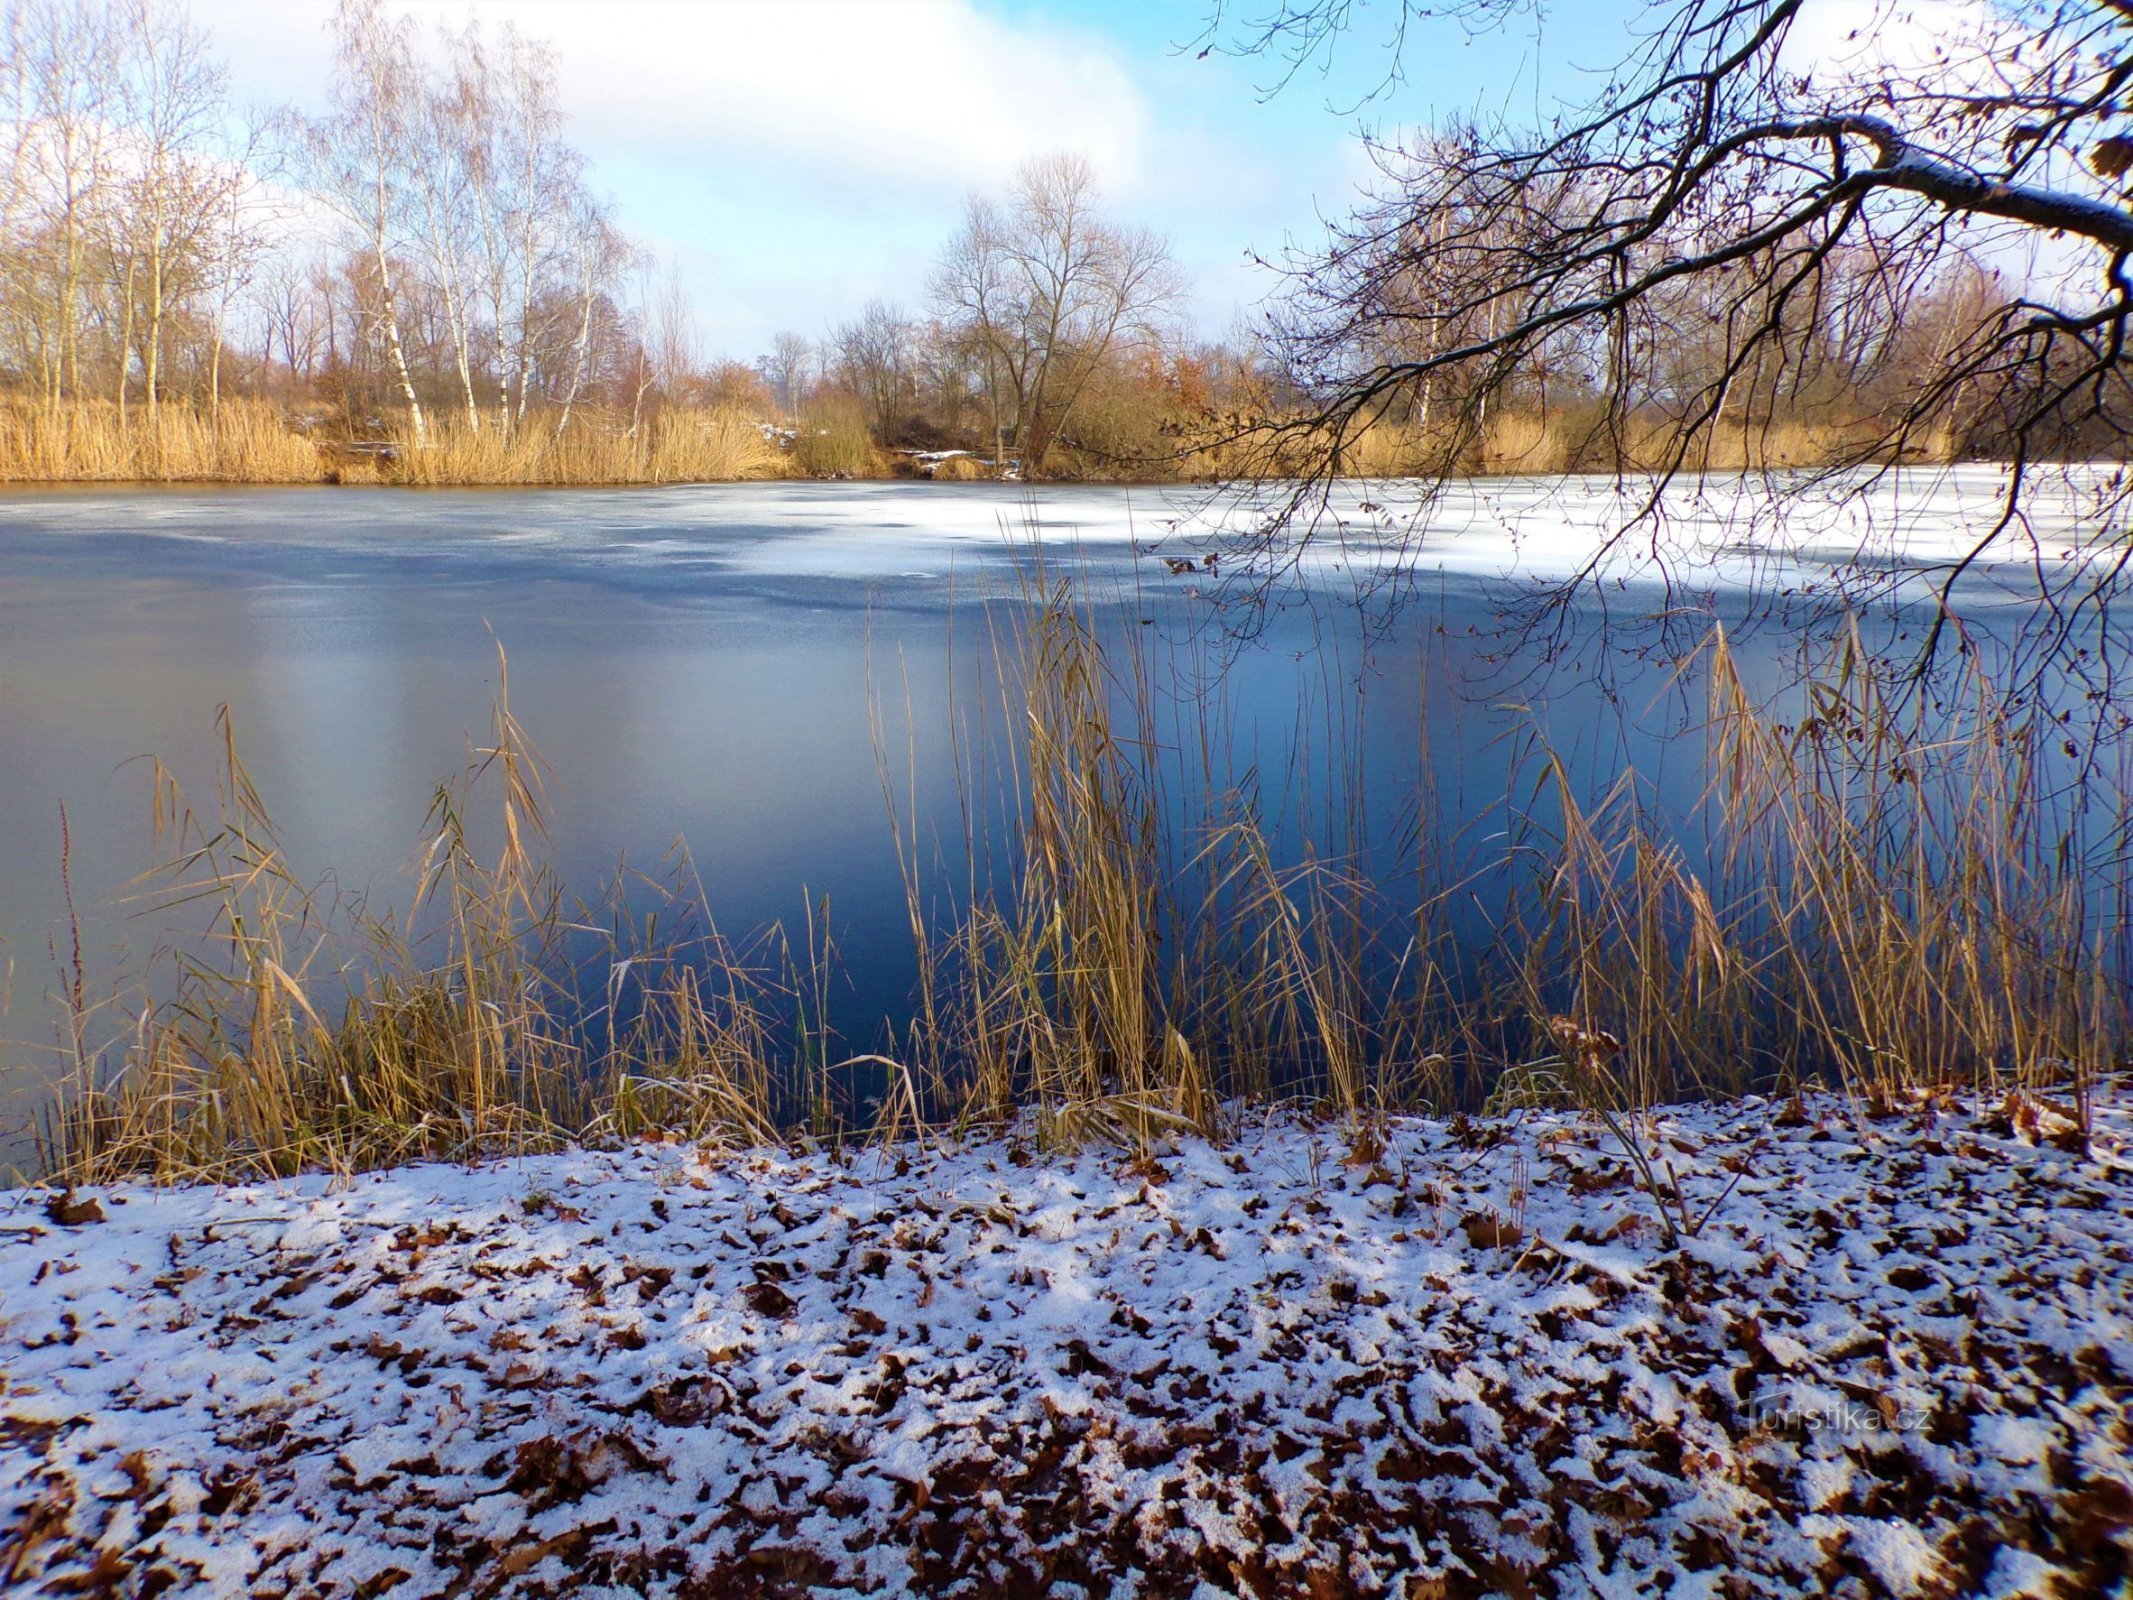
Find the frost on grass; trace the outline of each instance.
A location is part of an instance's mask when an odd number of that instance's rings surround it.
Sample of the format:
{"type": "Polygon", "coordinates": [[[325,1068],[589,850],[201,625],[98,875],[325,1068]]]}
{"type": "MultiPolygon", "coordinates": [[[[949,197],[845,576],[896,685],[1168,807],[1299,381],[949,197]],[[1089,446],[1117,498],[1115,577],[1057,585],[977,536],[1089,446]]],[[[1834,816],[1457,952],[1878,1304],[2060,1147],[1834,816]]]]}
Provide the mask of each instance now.
{"type": "Polygon", "coordinates": [[[1113,1156],[1039,1157],[1007,1140],[944,1151],[708,1157],[675,1145],[215,1192],[111,1190],[58,1205],[25,1194],[0,1207],[0,1587],[21,1591],[259,1595],[577,1594],[1364,1595],[2083,1595],[2116,1592],[2133,1568],[2133,1108],[2106,1103],[2087,1146],[2051,1113],[1921,1099],[1874,1115],[1835,1100],[1677,1109],[1656,1146],[1702,1229],[1671,1252],[1613,1136],[1563,1115],[1494,1122],[1395,1120],[1367,1134],[1280,1122],[1128,1170],[1113,1156]]]}

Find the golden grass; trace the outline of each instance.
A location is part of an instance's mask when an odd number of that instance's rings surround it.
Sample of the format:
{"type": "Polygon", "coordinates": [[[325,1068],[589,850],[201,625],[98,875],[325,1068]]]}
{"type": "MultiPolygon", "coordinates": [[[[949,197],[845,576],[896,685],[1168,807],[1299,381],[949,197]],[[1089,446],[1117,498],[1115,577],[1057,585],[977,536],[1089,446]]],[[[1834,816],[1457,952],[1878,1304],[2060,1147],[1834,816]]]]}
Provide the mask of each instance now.
{"type": "Polygon", "coordinates": [[[1341,451],[1341,472],[1353,477],[1551,475],[1569,472],[1645,472],[1668,467],[1685,447],[1683,462],[1691,471],[1761,471],[1822,467],[1873,455],[1876,437],[1872,423],[1861,419],[1720,421],[1684,444],[1672,423],[1648,417],[1633,418],[1613,429],[1591,406],[1542,412],[1498,406],[1480,424],[1447,423],[1425,430],[1393,418],[1380,418],[1357,429],[1341,451]]]}
{"type": "Polygon", "coordinates": [[[56,408],[21,399],[0,399],[0,482],[127,481],[186,481],[248,483],[300,483],[321,481],[324,473],[318,452],[310,442],[289,429],[276,406],[256,399],[229,399],[213,412],[176,403],[162,405],[153,426],[137,406],[122,427],[116,406],[108,402],[72,402],[56,408]]]}
{"type": "MultiPolygon", "coordinates": [[[[1861,451],[1872,451],[1878,432],[1871,422],[1856,420],[1751,420],[1727,418],[1713,425],[1693,443],[1686,461],[1689,467],[1715,471],[1737,470],[1760,471],[1823,467],[1858,458],[1861,451]]],[[[1633,428],[1627,454],[1639,464],[1658,464],[1674,447],[1667,430],[1648,423],[1633,428]]]]}
{"type": "MultiPolygon", "coordinates": [[[[1212,1089],[1177,1024],[1163,944],[1167,892],[1161,860],[1161,817],[1138,741],[1118,726],[1112,665],[1067,589],[1045,592],[1001,659],[1001,686],[1027,735],[1015,750],[1014,787],[1027,806],[1015,853],[1017,873],[1005,896],[978,895],[946,943],[961,959],[955,1025],[927,1042],[934,1076],[956,1086],[967,1112],[998,1119],[1030,1106],[1047,1135],[1077,1142],[1099,1128],[1147,1139],[1164,1129],[1208,1127],[1213,1111],[1212,1089]]],[[[922,964],[935,965],[931,950],[921,949],[922,964]]]]}
{"type": "Polygon", "coordinates": [[[538,417],[507,436],[493,427],[476,429],[460,418],[433,420],[419,446],[405,432],[384,442],[387,452],[306,437],[291,428],[279,408],[259,399],[230,399],[213,413],[181,403],[164,404],[153,427],[137,406],[122,426],[114,404],[76,402],[56,409],[23,400],[0,400],[0,482],[386,483],[416,485],[609,485],[755,479],[783,476],[790,470],[786,455],[749,415],[730,407],[665,409],[631,432],[624,420],[581,409],[559,433],[552,417],[538,417]]]}
{"type": "Polygon", "coordinates": [[[848,396],[829,395],[804,408],[797,420],[790,460],[793,471],[802,476],[822,478],[878,478],[890,475],[889,459],[874,445],[861,404],[848,396]]]}
{"type": "Polygon", "coordinates": [[[415,485],[542,486],[727,481],[783,476],[784,456],[751,416],[731,406],[706,409],[667,408],[631,432],[623,420],[580,411],[559,434],[553,422],[537,418],[507,435],[493,425],[478,430],[461,418],[433,420],[420,444],[404,433],[395,439],[394,458],[378,472],[382,481],[415,485]]]}
{"type": "MultiPolygon", "coordinates": [[[[839,960],[814,906],[798,952],[778,929],[742,948],[713,933],[682,946],[657,946],[625,907],[568,911],[542,852],[542,770],[504,695],[463,780],[438,790],[409,921],[395,926],[337,916],[296,885],[227,725],[218,817],[202,822],[159,775],[155,813],[171,860],[140,892],[211,911],[201,944],[175,953],[165,1001],[95,1012],[78,973],[66,989],[71,1076],[47,1123],[46,1163],[58,1179],[237,1177],[678,1132],[699,1140],[764,1143],[793,1130],[842,1138],[837,1086],[864,1077],[881,1088],[878,1131],[1032,1117],[1046,1141],[1121,1140],[1144,1153],[1170,1132],[1216,1129],[1226,1100],[1299,1093],[1354,1116],[1387,1107],[1574,1099],[1614,1116],[1664,1098],[1838,1081],[1872,1097],[1919,1085],[2072,1089],[2078,1101],[2128,1044],[2128,1001],[2084,862],[2064,854],[2068,799],[2049,790],[2038,757],[2048,720],[2003,704],[1973,663],[1959,708],[1931,719],[1893,694],[1856,634],[1843,638],[1786,725],[1752,701],[1723,632],[1707,641],[1706,795],[1693,818],[1653,817],[1633,774],[1594,798],[1535,740],[1504,829],[1476,829],[1466,855],[1427,844],[1432,885],[1404,917],[1339,860],[1277,865],[1247,796],[1215,792],[1213,756],[1199,758],[1198,826],[1178,837],[1182,778],[1162,749],[1219,748],[1226,713],[1217,701],[1166,733],[1139,636],[1110,648],[1071,592],[1040,579],[1018,622],[994,641],[989,715],[997,720],[1007,876],[942,886],[918,867],[925,831],[903,805],[878,706],[875,739],[921,972],[910,1023],[877,1051],[832,1060],[825,1015],[839,960]],[[1487,872],[1509,881],[1492,949],[1457,952],[1448,915],[1465,882],[1487,872]]],[[[981,752],[958,742],[966,850],[983,860],[981,752]]],[[[684,860],[664,879],[664,926],[684,904],[716,928],[684,860]]]]}
{"type": "MultiPolygon", "coordinates": [[[[539,825],[538,776],[504,696],[496,708],[493,743],[478,758],[501,787],[501,846],[487,862],[474,856],[460,792],[438,791],[416,903],[438,915],[432,939],[360,919],[342,934],[360,948],[360,963],[333,958],[324,942],[328,912],[293,878],[267,812],[242,764],[226,710],[218,816],[203,821],[158,767],[155,785],[155,829],[169,860],[136,889],[164,908],[199,907],[207,916],[199,946],[178,960],[170,999],[141,1013],[123,1042],[124,1069],[108,1080],[78,1044],[72,1085],[55,1106],[47,1136],[65,1171],[83,1180],[130,1172],[169,1182],[219,1174],[283,1174],[314,1167],[342,1170],[549,1142],[570,1125],[572,1053],[550,1021],[548,971],[559,921],[553,882],[529,852],[539,825]]],[[[69,1038],[87,1039],[86,1019],[76,1016],[69,1038]]]]}
{"type": "MultiPolygon", "coordinates": [[[[870,437],[862,408],[847,395],[819,399],[799,420],[789,449],[766,435],[757,418],[734,406],[663,408],[637,423],[590,406],[576,410],[559,432],[555,414],[537,415],[508,433],[447,411],[432,413],[421,443],[401,424],[386,439],[348,443],[298,434],[275,404],[251,398],[228,398],[213,412],[179,400],[162,405],[153,426],[137,404],[122,425],[112,402],[71,402],[56,408],[21,398],[0,399],[0,482],[179,482],[546,486],[733,481],[784,477],[883,478],[892,464],[870,437]]],[[[1653,470],[1669,463],[1680,444],[1667,422],[1640,417],[1609,433],[1583,411],[1533,412],[1498,406],[1479,427],[1455,417],[1427,429],[1387,415],[1355,428],[1339,442],[1338,474],[1360,478],[1653,470]]],[[[1062,446],[1058,466],[1066,476],[1181,481],[1290,477],[1320,471],[1334,441],[1322,430],[1283,429],[1269,419],[1236,414],[1141,429],[1149,437],[1134,456],[1087,455],[1062,446]]],[[[1685,465],[1702,470],[1766,470],[1821,466],[1855,458],[1873,445],[1871,424],[1859,419],[1740,422],[1729,418],[1692,440],[1685,465]]],[[[947,482],[986,476],[974,461],[951,457],[929,475],[947,482]]],[[[1950,435],[1926,440],[1916,452],[1930,460],[1953,456],[1957,441],[1950,435]]]]}
{"type": "Polygon", "coordinates": [[[1574,448],[1565,423],[1534,413],[1500,413],[1491,417],[1480,438],[1480,470],[1487,474],[1557,474],[1571,468],[1574,448]]]}
{"type": "Polygon", "coordinates": [[[1797,725],[1777,726],[1750,700],[1723,632],[1714,632],[1703,653],[1710,698],[1705,826],[1716,852],[1704,873],[1690,869],[1677,835],[1640,811],[1634,774],[1587,807],[1552,753],[1541,758],[1556,819],[1513,840],[1544,864],[1531,898],[1510,920],[1520,952],[1517,988],[1529,1016],[1563,1015],[1621,1038],[1632,1101],[1831,1079],[1882,1097],[1918,1085],[2081,1087],[2125,1047],[2128,1016],[2086,873],[2062,853],[2069,797],[2048,794],[2037,757],[2053,729],[2002,704],[1979,669],[1968,673],[1967,705],[1943,722],[1897,703],[1854,631],[1806,691],[1809,712],[1797,725]]]}
{"type": "Polygon", "coordinates": [[[1384,478],[1408,476],[1432,470],[1433,454],[1422,437],[1408,424],[1381,419],[1368,424],[1358,431],[1342,453],[1339,467],[1344,475],[1367,478],[1384,478]]]}
{"type": "MultiPolygon", "coordinates": [[[[1240,414],[1200,420],[1176,430],[1172,451],[1150,462],[1162,476],[1195,481],[1262,480],[1321,476],[1332,461],[1334,476],[1359,479],[1627,473],[1810,469],[1893,458],[1898,447],[1867,417],[1845,415],[1744,420],[1731,415],[1684,438],[1676,421],[1648,413],[1612,420],[1597,402],[1583,401],[1536,410],[1499,400],[1483,414],[1442,405],[1427,426],[1393,406],[1333,430],[1305,419],[1240,414]]],[[[1902,448],[1906,459],[1951,460],[1959,441],[1946,430],[1902,448]]]]}

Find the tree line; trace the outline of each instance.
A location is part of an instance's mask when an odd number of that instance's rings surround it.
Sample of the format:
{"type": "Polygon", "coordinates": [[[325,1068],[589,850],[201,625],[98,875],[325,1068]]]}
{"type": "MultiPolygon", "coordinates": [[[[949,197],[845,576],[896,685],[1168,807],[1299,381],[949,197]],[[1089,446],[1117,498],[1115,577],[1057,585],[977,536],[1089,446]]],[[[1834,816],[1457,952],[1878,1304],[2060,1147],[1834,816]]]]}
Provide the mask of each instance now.
{"type": "Polygon", "coordinates": [[[442,440],[561,441],[575,429],[636,436],[668,408],[729,409],[780,426],[802,456],[844,471],[878,469],[882,450],[981,448],[987,461],[1041,473],[1067,449],[1083,467],[1151,460],[1168,450],[1161,422],[1244,380],[1250,363],[1188,338],[1181,279],[1163,239],[1105,216],[1090,165],[1066,154],[1030,164],[1004,195],[973,200],[917,310],[876,301],[817,338],[785,332],[753,363],[706,358],[685,292],[619,224],[567,130],[553,49],[509,26],[428,27],[373,0],[344,0],[331,19],[332,92],[321,115],[239,108],[208,39],[178,0],[4,0],[0,31],[0,381],[15,403],[78,426],[85,405],[121,428],[160,429],[171,405],[216,413],[236,397],[272,400],[306,428],[420,449],[442,440]]]}
{"type": "Polygon", "coordinates": [[[567,130],[553,49],[511,27],[433,27],[372,0],[343,0],[331,20],[332,92],[322,113],[245,110],[182,0],[0,0],[0,374],[15,431],[0,424],[0,458],[36,424],[50,470],[64,476],[86,422],[158,439],[170,410],[218,419],[229,402],[269,406],[298,433],[436,454],[475,475],[539,455],[547,472],[916,471],[950,475],[1210,476],[1316,467],[1370,473],[1615,468],[1661,455],[1689,421],[1707,464],[1777,465],[1825,459],[1892,437],[1901,453],[1990,451],[2005,433],[2006,387],[1979,374],[1935,396],[1931,431],[1911,426],[1920,392],[2010,292],[1977,255],[1958,247],[1924,253],[1860,230],[1818,243],[1804,284],[1796,234],[1731,252],[1711,270],[1672,272],[1773,201],[1766,184],[1717,185],[1668,212],[1663,229],[1555,270],[1566,239],[1618,205],[1609,174],[1568,145],[1531,169],[1506,168],[1491,130],[1442,128],[1376,147],[1381,185],[1320,249],[1293,259],[1273,313],[1221,343],[1195,337],[1185,281],[1164,238],[1107,214],[1093,168],[1072,154],[1029,162],[1000,193],[974,197],[939,253],[919,305],[872,301],[818,336],[784,331],[752,362],[707,357],[684,288],[622,228],[567,130]],[[687,416],[746,419],[734,452],[655,455],[687,416]],[[595,467],[584,451],[602,441],[637,451],[595,467]]]}
{"type": "Polygon", "coordinates": [[[49,408],[99,400],[150,422],[171,399],[216,406],[230,391],[328,399],[359,429],[389,406],[417,443],[446,409],[471,432],[567,427],[574,407],[641,363],[621,290],[637,257],[565,137],[552,50],[510,29],[444,31],[428,50],[412,17],[391,18],[376,0],[350,0],[334,14],[332,103],[322,116],[239,109],[205,35],[174,0],[10,0],[0,12],[0,229],[6,265],[0,284],[0,377],[49,408]]]}

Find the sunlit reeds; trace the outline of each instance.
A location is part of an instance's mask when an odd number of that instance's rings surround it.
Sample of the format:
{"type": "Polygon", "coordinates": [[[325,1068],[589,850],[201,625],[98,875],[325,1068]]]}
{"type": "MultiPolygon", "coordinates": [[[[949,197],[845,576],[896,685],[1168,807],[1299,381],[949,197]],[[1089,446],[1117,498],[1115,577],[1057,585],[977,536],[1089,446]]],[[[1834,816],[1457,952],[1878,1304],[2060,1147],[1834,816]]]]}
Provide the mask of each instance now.
{"type": "MultiPolygon", "coordinates": [[[[278,404],[234,395],[212,406],[168,399],[151,413],[142,405],[0,397],[0,483],[152,482],[404,484],[418,486],[565,486],[738,481],[780,477],[879,478],[894,475],[895,463],[871,435],[863,408],[851,396],[832,394],[815,401],[781,434],[736,405],[663,406],[637,417],[592,407],[532,412],[509,427],[447,409],[427,413],[420,436],[404,421],[373,425],[375,436],[345,437],[346,423],[315,433],[300,430],[278,404]]],[[[1323,474],[1360,478],[1653,471],[1675,467],[1679,446],[1675,424],[1653,416],[1608,420],[1591,404],[1542,411],[1501,406],[1478,418],[1441,408],[1432,421],[1384,416],[1345,428],[1340,437],[1305,420],[1237,413],[1140,422],[1131,444],[1062,440],[1056,474],[1102,481],[1251,481],[1323,474]]],[[[1825,467],[1858,458],[1875,436],[1862,420],[1728,419],[1700,431],[1680,464],[1693,472],[1825,467]]],[[[986,475],[971,458],[950,457],[927,475],[965,482],[986,475]]]]}
{"type": "MultiPolygon", "coordinates": [[[[537,849],[542,817],[538,768],[504,694],[472,769],[496,795],[499,840],[492,853],[477,855],[460,785],[441,787],[433,804],[410,924],[396,927],[353,912],[344,919],[294,878],[270,817],[243,764],[228,712],[220,718],[223,751],[216,814],[203,819],[160,766],[155,770],[155,825],[168,859],[132,891],[147,905],[200,926],[198,938],[169,950],[170,990],[98,1050],[77,1046],[72,1080],[54,1108],[47,1139],[77,1178],[136,1171],[161,1179],[364,1167],[552,1142],[582,1124],[579,1051],[556,1007],[562,926],[558,890],[537,849]]],[[[69,1038],[86,1039],[95,1020],[73,1015],[69,1038]]]]}
{"type": "Polygon", "coordinates": [[[322,472],[316,447],[287,425],[279,408],[263,401],[231,397],[212,409],[166,403],[152,417],[137,406],[123,420],[115,403],[73,402],[57,405],[22,398],[0,399],[0,482],[124,481],[296,483],[320,481],[322,472]]]}
{"type": "Polygon", "coordinates": [[[1636,1100],[1832,1080],[1879,1096],[1917,1085],[2056,1086],[2080,1094],[2092,1073],[2114,1061],[2126,1042],[2125,929],[2103,921],[2107,875],[2124,873],[2123,814],[2094,819],[2091,851],[2075,851],[2081,808],[2109,796],[2075,786],[2053,790],[2038,744],[2061,733],[2039,712],[2025,719],[1997,698],[1983,669],[1967,666],[1950,705],[1897,695],[1854,629],[1802,689],[1803,714],[1777,723],[1751,698],[1725,634],[1714,630],[1696,664],[1708,686],[1706,789],[1701,811],[1706,860],[1690,863],[1679,824],[1653,816],[1631,775],[1589,804],[1553,754],[1540,754],[1545,800],[1519,844],[1545,865],[1509,919],[1528,1013],[1564,1012],[1620,1036],[1636,1100]]]}
{"type": "Polygon", "coordinates": [[[584,411],[563,422],[538,417],[508,432],[492,424],[479,429],[453,415],[432,420],[420,442],[404,433],[395,439],[393,455],[378,468],[379,481],[417,485],[537,486],[730,481],[784,476],[787,469],[784,453],[753,418],[730,406],[706,409],[669,407],[637,423],[584,411]]]}
{"type": "Polygon", "coordinates": [[[392,483],[414,485],[601,485],[725,481],[781,477],[795,469],[785,450],[752,417],[732,407],[667,407],[636,421],[582,408],[566,418],[536,413],[514,429],[475,425],[450,413],[431,419],[419,439],[403,428],[376,439],[348,441],[298,432],[277,405],[254,398],[228,398],[212,408],[167,401],[152,415],[136,404],[124,416],[111,402],[70,402],[59,406],[19,399],[0,399],[0,482],[392,483]]]}

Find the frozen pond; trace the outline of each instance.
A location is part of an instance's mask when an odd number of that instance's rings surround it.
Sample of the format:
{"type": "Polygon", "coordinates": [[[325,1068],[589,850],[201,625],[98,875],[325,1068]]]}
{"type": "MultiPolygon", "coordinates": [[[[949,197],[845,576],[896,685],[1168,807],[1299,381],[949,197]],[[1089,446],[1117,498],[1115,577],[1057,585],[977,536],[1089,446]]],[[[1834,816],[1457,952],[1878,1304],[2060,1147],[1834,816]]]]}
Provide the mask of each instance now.
{"type": "MultiPolygon", "coordinates": [[[[1575,572],[1625,504],[1612,484],[1506,480],[1460,488],[1416,530],[1401,485],[1345,487],[1321,536],[1263,606],[1239,598],[1237,580],[1171,575],[1160,558],[1218,547],[1194,491],[977,485],[781,484],[611,491],[53,490],[0,496],[0,964],[11,970],[6,1038],[50,1040],[47,997],[70,941],[62,879],[62,803],[92,973],[137,970],[161,930],[123,904],[126,881],[150,863],[147,754],[167,760],[196,804],[213,799],[216,707],[229,704],[245,757],[301,872],[391,904],[404,897],[429,798],[487,728],[499,639],[509,651],[513,705],[553,770],[554,849],[566,881],[591,893],[623,857],[649,871],[682,838],[727,930],[795,921],[822,896],[854,985],[833,997],[838,1029],[861,1050],[908,995],[912,965],[876,743],[925,829],[958,829],[950,729],[990,692],[989,643],[1037,558],[1075,578],[1107,629],[1144,647],[1171,718],[1220,674],[1225,741],[1211,787],[1249,786],[1284,849],[1353,849],[1381,880],[1410,871],[1417,796],[1426,791],[1454,829],[1502,810],[1523,733],[1542,733],[1600,786],[1632,764],[1660,795],[1694,796],[1701,701],[1664,659],[1630,657],[1598,637],[1601,612],[1629,630],[1668,610],[1690,631],[1755,614],[1774,624],[1745,634],[1751,664],[1779,683],[1800,638],[1779,612],[1836,572],[1899,574],[1959,551],[1990,508],[1999,475],[1975,470],[1886,480],[1841,512],[1814,503],[1780,532],[1761,486],[1724,482],[1670,506],[1670,527],[1692,551],[1662,591],[1648,562],[1570,608],[1568,664],[1547,676],[1504,646],[1502,578],[1575,572]],[[1412,575],[1403,604],[1357,609],[1353,583],[1398,568],[1412,575]]],[[[2045,552],[2077,547],[2081,499],[2062,493],[2034,523],[2045,552]]],[[[18,1087],[37,1059],[16,1047],[10,1068],[18,1087]]],[[[1249,529],[1264,508],[1219,513],[1249,529]]]]}

